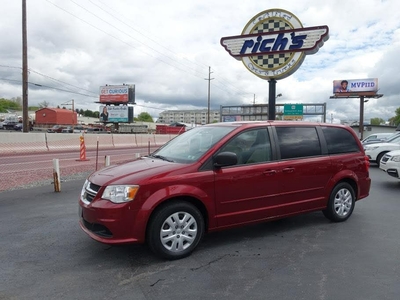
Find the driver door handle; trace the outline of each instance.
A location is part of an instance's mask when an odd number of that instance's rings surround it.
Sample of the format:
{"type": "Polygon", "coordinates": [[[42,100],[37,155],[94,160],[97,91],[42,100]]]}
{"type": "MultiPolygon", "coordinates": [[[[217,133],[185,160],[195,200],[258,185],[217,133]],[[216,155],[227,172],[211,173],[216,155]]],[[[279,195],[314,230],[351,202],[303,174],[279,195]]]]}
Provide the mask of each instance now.
{"type": "Polygon", "coordinates": [[[290,173],[294,172],[295,168],[291,167],[286,168],[282,169],[282,172],[286,173],[290,173]]]}
{"type": "Polygon", "coordinates": [[[262,172],[264,173],[262,174],[269,176],[276,174],[278,172],[275,170],[267,170],[262,172]]]}

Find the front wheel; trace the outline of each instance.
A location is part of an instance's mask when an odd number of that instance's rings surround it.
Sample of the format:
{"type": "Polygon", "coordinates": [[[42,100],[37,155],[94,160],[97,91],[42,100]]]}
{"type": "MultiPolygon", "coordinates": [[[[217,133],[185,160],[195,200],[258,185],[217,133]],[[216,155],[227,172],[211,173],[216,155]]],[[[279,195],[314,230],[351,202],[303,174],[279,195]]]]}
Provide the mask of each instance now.
{"type": "Polygon", "coordinates": [[[377,157],[376,163],[377,163],[379,169],[380,165],[380,162],[382,158],[386,153],[385,151],[384,153],[380,153],[377,157]]]}
{"type": "Polygon", "coordinates": [[[169,259],[179,259],[188,256],[194,250],[201,240],[204,234],[204,219],[201,213],[195,206],[189,203],[178,201],[165,205],[155,212],[150,221],[147,233],[147,241],[150,248],[156,255],[169,259]]]}
{"type": "Polygon", "coordinates": [[[355,203],[355,194],[353,189],[351,185],[345,182],[343,182],[336,185],[332,191],[329,199],[327,209],[323,210],[323,214],[330,220],[334,222],[341,222],[347,220],[351,215],[354,209],[355,203]]]}

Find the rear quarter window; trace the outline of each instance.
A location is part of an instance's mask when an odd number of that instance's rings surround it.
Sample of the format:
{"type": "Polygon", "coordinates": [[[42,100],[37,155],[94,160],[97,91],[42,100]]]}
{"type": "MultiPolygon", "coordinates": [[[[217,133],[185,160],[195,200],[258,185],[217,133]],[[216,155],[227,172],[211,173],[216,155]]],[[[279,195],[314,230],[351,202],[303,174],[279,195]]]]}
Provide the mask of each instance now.
{"type": "Polygon", "coordinates": [[[315,127],[276,127],[276,131],[278,138],[279,147],[280,149],[281,159],[299,158],[304,157],[316,156],[321,155],[321,147],[317,131],[315,127]]]}
{"type": "Polygon", "coordinates": [[[325,139],[327,143],[328,153],[331,154],[339,154],[344,153],[359,152],[360,150],[359,146],[354,137],[350,132],[343,128],[331,127],[321,127],[324,134],[325,139]]]}

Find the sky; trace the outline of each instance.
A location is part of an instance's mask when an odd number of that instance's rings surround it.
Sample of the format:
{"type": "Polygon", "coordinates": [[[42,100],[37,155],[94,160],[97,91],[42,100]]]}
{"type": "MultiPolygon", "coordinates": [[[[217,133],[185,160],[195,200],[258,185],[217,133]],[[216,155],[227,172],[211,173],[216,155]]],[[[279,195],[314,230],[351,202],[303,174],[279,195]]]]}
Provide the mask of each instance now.
{"type": "MultiPolygon", "coordinates": [[[[331,99],[334,80],[349,79],[378,78],[379,93],[384,95],[378,99],[370,99],[365,104],[364,119],[381,118],[386,121],[395,115],[395,110],[400,107],[400,21],[397,0],[334,0],[330,1],[310,0],[255,1],[251,0],[171,0],[167,1],[155,0],[140,1],[132,0],[27,0],[27,26],[29,83],[28,106],[34,106],[45,101],[54,107],[58,105],[68,107],[73,98],[75,108],[82,109],[98,110],[99,87],[105,85],[136,84],[136,97],[135,116],[144,111],[150,113],[156,119],[163,110],[188,109],[206,109],[208,104],[208,79],[210,74],[210,108],[219,110],[221,105],[268,104],[268,81],[257,77],[246,69],[242,62],[232,58],[219,42],[222,37],[239,35],[249,20],[262,11],[274,8],[288,10],[300,19],[304,27],[327,25],[329,29],[329,38],[316,54],[307,55],[302,65],[293,75],[277,81],[276,92],[283,95],[277,99],[277,104],[294,103],[313,104],[327,103],[327,123],[359,119],[360,99],[331,99]]],[[[0,25],[0,98],[10,99],[22,96],[22,1],[3,1],[0,25]]]]}

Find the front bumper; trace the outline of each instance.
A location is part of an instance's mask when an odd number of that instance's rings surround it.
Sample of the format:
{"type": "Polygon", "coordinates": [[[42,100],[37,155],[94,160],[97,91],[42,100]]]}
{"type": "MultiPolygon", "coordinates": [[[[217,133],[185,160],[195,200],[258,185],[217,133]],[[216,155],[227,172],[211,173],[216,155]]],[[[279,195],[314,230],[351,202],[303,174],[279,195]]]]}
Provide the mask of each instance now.
{"type": "Polygon", "coordinates": [[[389,160],[385,161],[384,157],[380,163],[380,166],[378,167],[389,175],[396,178],[400,179],[400,163],[389,160]]]}
{"type": "Polygon", "coordinates": [[[100,199],[86,205],[81,199],[79,202],[79,222],[81,229],[93,239],[102,243],[109,244],[119,244],[142,243],[145,241],[145,226],[140,212],[136,210],[132,210],[129,204],[114,204],[109,201],[100,199]]]}

